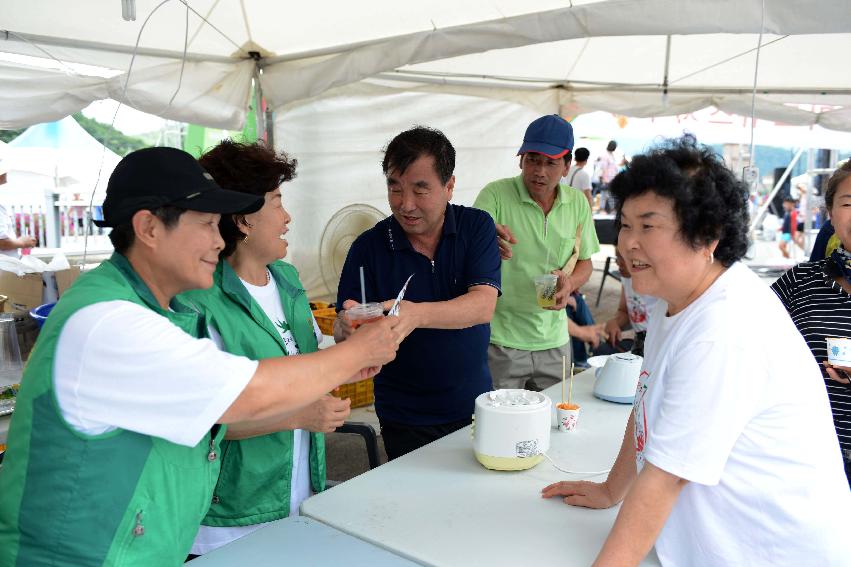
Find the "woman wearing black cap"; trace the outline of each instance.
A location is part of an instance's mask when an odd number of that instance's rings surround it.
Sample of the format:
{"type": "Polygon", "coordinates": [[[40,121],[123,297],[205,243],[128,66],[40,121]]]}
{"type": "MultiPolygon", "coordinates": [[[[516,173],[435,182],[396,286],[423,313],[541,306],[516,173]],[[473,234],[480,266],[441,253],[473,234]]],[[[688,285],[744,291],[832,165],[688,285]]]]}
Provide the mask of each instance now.
{"type": "Polygon", "coordinates": [[[375,367],[394,358],[398,340],[389,320],[366,326],[334,351],[256,361],[220,351],[205,335],[200,316],[173,298],[180,292],[211,286],[223,242],[218,229],[220,214],[251,214],[264,204],[260,197],[222,190],[188,153],[169,148],[149,148],[126,155],[110,176],[102,224],[110,227],[115,254],[99,267],[81,276],[59,301],[42,330],[26,368],[10,428],[7,451],[0,476],[0,565],[64,566],[95,565],[179,565],[184,561],[200,524],[209,507],[220,468],[222,424],[239,423],[270,431],[281,421],[343,383],[375,373],[375,367]]]}

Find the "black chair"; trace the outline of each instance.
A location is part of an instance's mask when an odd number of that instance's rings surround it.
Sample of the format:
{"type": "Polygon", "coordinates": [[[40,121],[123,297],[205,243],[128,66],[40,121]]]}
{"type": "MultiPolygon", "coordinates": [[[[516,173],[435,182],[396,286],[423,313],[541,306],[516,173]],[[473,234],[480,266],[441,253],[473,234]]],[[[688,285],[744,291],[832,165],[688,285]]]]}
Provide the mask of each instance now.
{"type": "Polygon", "coordinates": [[[600,302],[603,289],[607,275],[610,276],[619,282],[621,281],[621,273],[617,270],[612,270],[611,265],[616,258],[610,256],[606,258],[605,264],[598,293],[594,307],[598,307],[600,302]]]}
{"type": "MultiPolygon", "coordinates": [[[[361,422],[345,422],[342,426],[336,429],[332,435],[339,433],[353,435],[358,435],[363,438],[365,445],[369,470],[376,468],[381,464],[380,459],[380,451],[376,431],[370,424],[361,422]]],[[[326,486],[330,488],[345,481],[326,479],[326,486]]],[[[330,454],[326,454],[328,465],[331,468],[331,459],[330,454]]]]}
{"type": "MultiPolygon", "coordinates": [[[[614,245],[616,240],[617,234],[614,215],[613,216],[597,217],[594,220],[595,229],[600,244],[609,244],[614,245]]],[[[621,280],[621,275],[619,271],[611,268],[611,264],[616,260],[612,256],[606,258],[605,264],[601,281],[596,300],[595,307],[599,307],[599,305],[606,277],[610,276],[620,282],[621,280]]]]}
{"type": "Polygon", "coordinates": [[[368,461],[370,470],[380,465],[379,450],[376,431],[371,425],[363,422],[345,422],[342,426],[336,429],[336,433],[347,433],[360,435],[364,440],[366,447],[368,461]]]}

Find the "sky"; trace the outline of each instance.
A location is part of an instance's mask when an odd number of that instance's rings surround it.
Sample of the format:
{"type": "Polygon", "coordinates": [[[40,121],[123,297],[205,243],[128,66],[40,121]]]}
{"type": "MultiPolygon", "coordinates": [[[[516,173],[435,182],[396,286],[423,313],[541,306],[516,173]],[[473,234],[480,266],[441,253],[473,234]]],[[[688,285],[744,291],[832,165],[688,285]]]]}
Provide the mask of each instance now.
{"type": "Polygon", "coordinates": [[[82,111],[84,115],[105,124],[112,124],[114,115],[115,119],[114,127],[125,134],[133,136],[159,130],[166,123],[164,119],[139,111],[125,105],[121,105],[116,117],[115,112],[119,104],[111,98],[94,102],[82,111]]]}

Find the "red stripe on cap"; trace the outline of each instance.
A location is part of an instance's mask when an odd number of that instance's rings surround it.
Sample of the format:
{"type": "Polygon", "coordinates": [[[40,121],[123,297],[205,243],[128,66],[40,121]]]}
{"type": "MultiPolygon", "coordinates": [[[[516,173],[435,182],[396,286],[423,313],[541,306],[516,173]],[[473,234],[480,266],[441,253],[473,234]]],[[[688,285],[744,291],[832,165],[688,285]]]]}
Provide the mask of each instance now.
{"type": "Polygon", "coordinates": [[[531,151],[531,150],[525,153],[534,153],[546,156],[547,157],[552,159],[556,159],[561,158],[571,151],[572,150],[566,149],[559,153],[553,155],[547,154],[543,152],[531,151]]]}

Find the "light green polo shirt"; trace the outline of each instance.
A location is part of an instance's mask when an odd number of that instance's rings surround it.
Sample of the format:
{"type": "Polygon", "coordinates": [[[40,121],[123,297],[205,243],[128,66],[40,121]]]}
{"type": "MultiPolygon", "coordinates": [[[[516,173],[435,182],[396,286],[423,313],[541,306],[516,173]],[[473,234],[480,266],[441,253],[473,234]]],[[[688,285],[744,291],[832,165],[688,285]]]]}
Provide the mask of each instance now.
{"type": "Polygon", "coordinates": [[[584,194],[564,184],[560,185],[554,205],[547,216],[542,209],[528,194],[521,176],[490,182],[478,195],[474,206],[489,213],[497,224],[508,225],[518,241],[512,248],[512,258],[502,261],[502,294],[498,301],[491,325],[491,343],[511,348],[534,351],[560,347],[568,342],[566,310],[555,311],[543,309],[537,305],[533,278],[564,266],[573,251],[578,225],[583,225],[578,259],[588,259],[600,249],[589,204],[584,194]]]}

